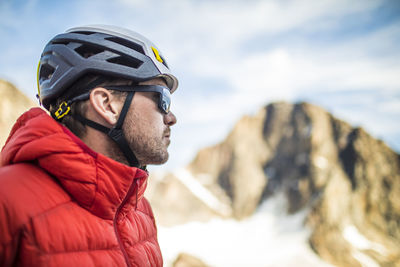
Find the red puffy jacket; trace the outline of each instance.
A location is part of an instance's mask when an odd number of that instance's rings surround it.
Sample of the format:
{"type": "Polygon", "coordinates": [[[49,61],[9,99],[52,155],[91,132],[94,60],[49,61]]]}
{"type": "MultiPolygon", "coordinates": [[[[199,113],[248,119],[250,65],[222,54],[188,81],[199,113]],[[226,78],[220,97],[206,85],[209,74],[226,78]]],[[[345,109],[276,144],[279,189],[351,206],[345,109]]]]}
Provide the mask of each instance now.
{"type": "Polygon", "coordinates": [[[152,211],[148,202],[143,196],[147,183],[147,173],[143,170],[126,166],[92,150],[66,128],[59,124],[39,108],[33,108],[18,119],[1,153],[0,184],[0,266],[162,266],[162,258],[157,238],[157,231],[152,211]]]}

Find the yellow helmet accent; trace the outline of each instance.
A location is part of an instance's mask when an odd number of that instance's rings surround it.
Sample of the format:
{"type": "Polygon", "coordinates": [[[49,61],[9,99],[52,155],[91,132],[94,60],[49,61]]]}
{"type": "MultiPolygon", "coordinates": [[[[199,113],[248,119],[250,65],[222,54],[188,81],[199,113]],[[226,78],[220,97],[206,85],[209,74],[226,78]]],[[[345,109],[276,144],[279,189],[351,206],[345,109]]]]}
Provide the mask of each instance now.
{"type": "Polygon", "coordinates": [[[40,98],[40,92],[39,77],[40,63],[40,59],[38,64],[37,71],[37,82],[38,94],[39,100],[40,98]]]}
{"type": "Polygon", "coordinates": [[[163,63],[163,59],[161,58],[158,51],[155,47],[151,46],[151,48],[156,58],[159,62],[163,63]]]}
{"type": "Polygon", "coordinates": [[[54,116],[58,119],[60,119],[66,115],[70,112],[70,107],[66,101],[62,102],[59,106],[58,110],[54,113],[54,116]]]}

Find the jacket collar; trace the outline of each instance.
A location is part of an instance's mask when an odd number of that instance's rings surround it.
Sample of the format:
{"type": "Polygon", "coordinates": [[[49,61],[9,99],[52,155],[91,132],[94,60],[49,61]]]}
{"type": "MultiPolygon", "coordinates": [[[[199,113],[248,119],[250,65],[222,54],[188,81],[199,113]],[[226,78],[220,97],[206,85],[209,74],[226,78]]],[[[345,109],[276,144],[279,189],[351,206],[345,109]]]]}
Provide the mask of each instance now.
{"type": "Polygon", "coordinates": [[[1,154],[1,166],[22,162],[33,162],[57,179],[67,193],[83,207],[98,216],[107,219],[112,219],[122,202],[128,207],[137,205],[137,203],[143,196],[147,183],[148,173],[140,169],[122,164],[94,151],[65,127],[58,123],[40,108],[33,108],[19,118],[13,128],[1,154]],[[132,190],[133,185],[137,188],[132,190]]]}

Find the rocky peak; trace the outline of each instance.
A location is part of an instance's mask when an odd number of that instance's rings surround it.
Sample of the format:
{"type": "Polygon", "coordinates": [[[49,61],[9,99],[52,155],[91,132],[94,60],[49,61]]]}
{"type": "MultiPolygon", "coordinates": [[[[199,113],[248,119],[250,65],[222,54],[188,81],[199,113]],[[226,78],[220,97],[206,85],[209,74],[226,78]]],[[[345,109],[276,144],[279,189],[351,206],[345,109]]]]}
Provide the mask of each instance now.
{"type": "Polygon", "coordinates": [[[15,87],[15,86],[8,82],[3,80],[0,80],[0,136],[0,146],[3,146],[14,123],[19,116],[26,111],[31,107],[36,106],[34,102],[15,87]]]}
{"type": "Polygon", "coordinates": [[[360,262],[354,259],[354,253],[360,253],[381,264],[399,261],[400,251],[400,156],[381,141],[373,138],[361,128],[355,128],[333,116],[321,108],[307,103],[291,104],[282,102],[268,105],[253,117],[247,116],[240,120],[225,140],[216,146],[201,150],[189,167],[194,176],[199,177],[208,173],[208,183],[203,183],[211,192],[224,192],[216,195],[222,198],[228,197],[231,203],[234,217],[241,219],[253,214],[261,202],[277,192],[283,191],[289,201],[288,213],[293,213],[305,208],[310,209],[306,222],[314,230],[309,242],[316,252],[326,259],[341,266],[360,266],[360,262]],[[369,240],[379,243],[382,247],[382,251],[372,250],[367,251],[356,247],[346,237],[346,230],[353,227],[369,240]]]}

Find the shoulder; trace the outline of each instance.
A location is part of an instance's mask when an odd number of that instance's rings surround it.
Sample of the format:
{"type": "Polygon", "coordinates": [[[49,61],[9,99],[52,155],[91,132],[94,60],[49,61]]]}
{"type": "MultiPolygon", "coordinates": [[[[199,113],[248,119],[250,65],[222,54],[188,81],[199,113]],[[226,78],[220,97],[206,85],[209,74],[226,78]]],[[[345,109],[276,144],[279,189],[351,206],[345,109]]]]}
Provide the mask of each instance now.
{"type": "Polygon", "coordinates": [[[52,201],[59,202],[58,198],[64,199],[67,195],[57,182],[46,172],[42,169],[33,164],[25,163],[21,163],[0,167],[0,199],[4,201],[8,199],[18,203],[24,202],[26,204],[32,205],[32,200],[42,201],[51,195],[56,197],[52,201]]]}
{"type": "Polygon", "coordinates": [[[42,213],[59,205],[70,201],[70,197],[56,182],[50,175],[40,168],[33,164],[24,163],[5,166],[0,168],[0,235],[3,235],[1,242],[6,242],[11,239],[13,234],[19,230],[24,225],[33,217],[42,213]]]}
{"type": "Polygon", "coordinates": [[[155,226],[155,218],[150,204],[148,200],[144,197],[139,201],[137,208],[137,210],[149,217],[155,226]]]}

